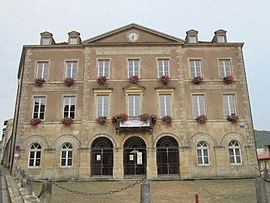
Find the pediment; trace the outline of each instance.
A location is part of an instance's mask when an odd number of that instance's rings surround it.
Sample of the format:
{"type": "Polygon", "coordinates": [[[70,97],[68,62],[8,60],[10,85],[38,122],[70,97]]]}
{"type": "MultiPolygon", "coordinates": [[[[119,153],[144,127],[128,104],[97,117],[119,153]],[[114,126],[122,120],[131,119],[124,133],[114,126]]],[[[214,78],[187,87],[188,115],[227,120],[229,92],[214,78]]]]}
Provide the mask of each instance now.
{"type": "Polygon", "coordinates": [[[184,40],[165,34],[145,27],[135,24],[129,24],[129,25],[122,27],[106,33],[100,35],[89,39],[82,42],[86,45],[89,44],[131,44],[158,43],[172,43],[183,44],[184,40]],[[134,32],[138,34],[138,38],[137,40],[132,42],[128,37],[130,32],[134,32]]]}
{"type": "Polygon", "coordinates": [[[144,86],[137,84],[130,84],[124,87],[123,88],[124,91],[127,92],[143,92],[145,88],[144,86]]]}

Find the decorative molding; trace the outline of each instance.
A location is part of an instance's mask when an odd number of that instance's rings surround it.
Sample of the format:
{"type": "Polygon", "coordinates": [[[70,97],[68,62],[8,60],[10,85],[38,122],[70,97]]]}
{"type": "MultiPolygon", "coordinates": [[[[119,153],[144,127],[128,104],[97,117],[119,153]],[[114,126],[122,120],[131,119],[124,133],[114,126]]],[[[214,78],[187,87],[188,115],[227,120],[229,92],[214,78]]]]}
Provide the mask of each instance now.
{"type": "Polygon", "coordinates": [[[36,92],[44,91],[49,92],[55,92],[55,91],[59,92],[63,92],[68,90],[71,91],[78,91],[78,86],[72,85],[74,86],[67,87],[63,85],[64,86],[48,86],[44,85],[41,87],[33,87],[33,91],[36,92]]]}
{"type": "Polygon", "coordinates": [[[228,89],[233,90],[231,89],[236,89],[236,85],[231,85],[233,84],[227,85],[209,85],[201,84],[199,85],[190,85],[190,89],[198,89],[202,90],[207,89],[219,89],[226,90],[228,89]]]}

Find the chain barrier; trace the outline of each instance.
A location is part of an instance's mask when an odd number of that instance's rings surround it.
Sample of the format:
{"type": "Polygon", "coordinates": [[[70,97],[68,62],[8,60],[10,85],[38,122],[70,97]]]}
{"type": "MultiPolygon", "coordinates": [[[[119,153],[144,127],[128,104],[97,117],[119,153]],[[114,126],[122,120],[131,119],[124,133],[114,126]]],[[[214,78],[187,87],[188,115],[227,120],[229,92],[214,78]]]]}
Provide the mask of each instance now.
{"type": "Polygon", "coordinates": [[[52,182],[52,184],[61,189],[71,193],[87,196],[92,196],[97,195],[95,196],[107,195],[111,195],[115,193],[121,192],[125,190],[133,187],[138,184],[142,183],[146,178],[145,176],[144,178],[126,186],[118,189],[117,190],[113,190],[105,192],[83,192],[68,188],[61,185],[55,182],[52,182]]]}

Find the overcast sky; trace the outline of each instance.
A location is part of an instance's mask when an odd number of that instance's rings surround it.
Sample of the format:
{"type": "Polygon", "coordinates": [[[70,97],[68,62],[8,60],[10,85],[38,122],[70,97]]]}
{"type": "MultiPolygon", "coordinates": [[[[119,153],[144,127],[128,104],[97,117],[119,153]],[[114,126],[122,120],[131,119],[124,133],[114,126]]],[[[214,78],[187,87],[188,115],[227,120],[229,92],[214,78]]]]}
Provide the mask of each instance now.
{"type": "Polygon", "coordinates": [[[244,42],[244,56],[254,123],[255,129],[262,130],[270,130],[270,112],[269,107],[270,96],[269,85],[267,79],[270,74],[270,14],[269,10],[270,6],[270,0],[264,0],[256,1],[238,0],[216,1],[212,0],[194,1],[169,0],[165,1],[157,0],[81,0],[48,0],[44,1],[32,0],[10,0],[1,2],[0,11],[0,54],[1,70],[0,91],[1,95],[0,100],[0,117],[1,127],[5,120],[13,117],[14,106],[17,86],[17,71],[21,53],[22,46],[39,44],[40,37],[40,33],[44,31],[48,31],[53,33],[55,41],[60,42],[67,41],[67,33],[73,30],[80,32],[82,40],[84,40],[126,25],[131,23],[135,23],[182,39],[185,39],[185,32],[190,29],[195,29],[199,31],[199,40],[211,41],[214,31],[221,29],[227,30],[227,37],[229,42],[244,42]]]}

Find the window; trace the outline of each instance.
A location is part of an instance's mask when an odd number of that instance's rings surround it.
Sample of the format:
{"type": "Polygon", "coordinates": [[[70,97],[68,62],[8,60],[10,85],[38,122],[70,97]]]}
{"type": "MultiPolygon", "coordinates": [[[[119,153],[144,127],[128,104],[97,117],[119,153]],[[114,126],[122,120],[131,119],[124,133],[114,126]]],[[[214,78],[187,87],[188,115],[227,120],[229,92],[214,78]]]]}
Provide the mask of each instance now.
{"type": "Polygon", "coordinates": [[[139,71],[140,71],[139,68],[139,60],[128,60],[128,78],[131,78],[133,76],[138,76],[138,78],[140,74],[139,71]]]}
{"type": "Polygon", "coordinates": [[[193,95],[192,98],[193,107],[193,111],[194,117],[197,117],[201,115],[205,115],[205,104],[204,95],[193,95]]]}
{"type": "Polygon", "coordinates": [[[158,59],[157,64],[158,62],[158,77],[160,78],[162,76],[166,75],[170,76],[170,72],[169,61],[168,59],[158,59]]]}
{"type": "Polygon", "coordinates": [[[225,43],[225,36],[220,35],[218,36],[217,37],[217,42],[220,43],[225,43]]]}
{"type": "Polygon", "coordinates": [[[223,95],[224,109],[224,114],[225,116],[232,115],[236,114],[235,101],[235,96],[233,95],[223,95]]]}
{"type": "Polygon", "coordinates": [[[228,76],[232,74],[231,67],[231,63],[229,59],[220,59],[219,61],[220,77],[224,77],[228,76]]]}
{"type": "Polygon", "coordinates": [[[198,143],[197,146],[197,157],[198,165],[209,165],[209,149],[207,143],[203,141],[202,141],[198,143]]]}
{"type": "Polygon", "coordinates": [[[231,141],[229,144],[229,151],[230,163],[233,164],[241,164],[242,160],[241,162],[241,155],[239,143],[236,141],[231,141]]]}
{"type": "Polygon", "coordinates": [[[48,78],[48,73],[49,63],[47,62],[38,62],[37,65],[36,74],[36,78],[40,78],[39,77],[44,79],[47,80],[48,78]]]}
{"type": "Polygon", "coordinates": [[[197,41],[197,40],[196,36],[192,35],[190,35],[189,38],[189,43],[196,43],[197,41]]]}
{"type": "Polygon", "coordinates": [[[129,95],[128,98],[128,116],[131,117],[136,117],[140,115],[140,95],[129,95]]]}
{"type": "Polygon", "coordinates": [[[109,73],[110,61],[108,60],[98,60],[98,77],[103,76],[107,76],[105,77],[109,78],[109,73]]]}
{"type": "Polygon", "coordinates": [[[38,167],[40,166],[41,154],[41,146],[37,143],[35,143],[30,146],[29,159],[29,166],[32,167],[38,167]]]}
{"type": "Polygon", "coordinates": [[[64,97],[64,117],[69,117],[74,119],[75,117],[75,105],[76,101],[75,97],[64,97]]]}
{"type": "Polygon", "coordinates": [[[33,118],[35,118],[44,119],[45,111],[46,100],[45,97],[34,97],[34,103],[33,114],[33,118]]]}
{"type": "Polygon", "coordinates": [[[42,43],[40,44],[45,45],[50,45],[50,38],[48,37],[42,37],[42,43]]]}
{"type": "Polygon", "coordinates": [[[202,75],[201,72],[201,60],[195,59],[195,60],[193,59],[191,60],[189,60],[190,72],[190,77],[192,78],[197,77],[202,75]]]}
{"type": "Polygon", "coordinates": [[[160,116],[161,118],[165,116],[170,116],[172,115],[171,100],[171,95],[161,95],[159,96],[160,98],[160,116]]]}
{"type": "Polygon", "coordinates": [[[78,41],[76,36],[72,36],[71,38],[70,36],[70,44],[78,44],[78,41]]]}
{"type": "Polygon", "coordinates": [[[66,63],[66,73],[65,77],[67,78],[70,77],[74,79],[77,79],[77,68],[78,64],[77,61],[69,61],[67,62],[66,63]]]}
{"type": "Polygon", "coordinates": [[[61,166],[67,167],[68,166],[72,166],[72,155],[73,149],[71,144],[70,143],[66,143],[62,146],[61,151],[61,166]]]}
{"type": "Polygon", "coordinates": [[[104,116],[108,117],[108,112],[109,102],[108,104],[109,100],[109,96],[105,95],[107,96],[97,96],[97,117],[101,117],[104,116]]]}

